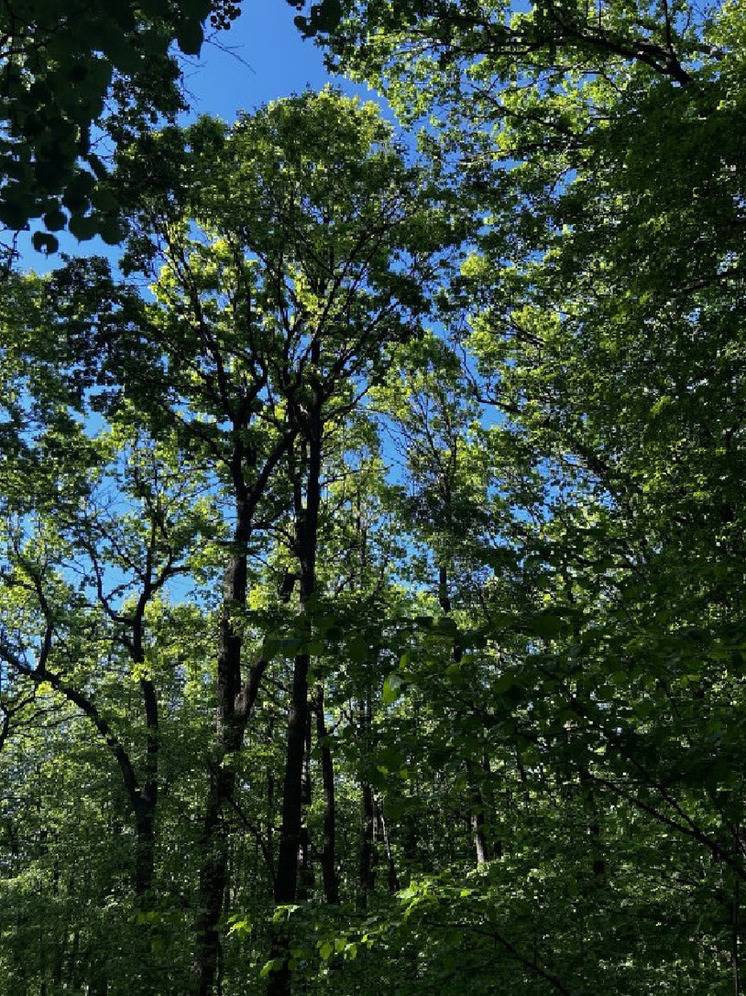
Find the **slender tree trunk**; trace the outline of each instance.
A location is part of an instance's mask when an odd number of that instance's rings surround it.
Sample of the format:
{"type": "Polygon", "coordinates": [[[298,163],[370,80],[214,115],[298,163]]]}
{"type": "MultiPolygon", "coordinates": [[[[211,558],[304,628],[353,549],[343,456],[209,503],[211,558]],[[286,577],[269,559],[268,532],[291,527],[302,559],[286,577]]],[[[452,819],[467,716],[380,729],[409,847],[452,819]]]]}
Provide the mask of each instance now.
{"type": "MultiPolygon", "coordinates": [[[[287,727],[286,759],[283,789],[282,817],[275,897],[277,904],[292,903],[297,897],[297,861],[301,827],[303,766],[308,715],[308,677],[310,666],[310,654],[305,650],[295,657],[290,705],[287,727]]],[[[310,448],[307,489],[306,507],[297,511],[296,531],[301,563],[300,594],[301,608],[305,617],[301,622],[304,640],[310,637],[310,621],[307,615],[310,601],[315,591],[315,569],[320,493],[320,440],[314,440],[310,448]]]]}
{"type": "MultiPolygon", "coordinates": [[[[733,888],[733,894],[731,916],[731,961],[733,990],[734,996],[738,996],[742,993],[740,966],[740,880],[735,877],[733,888]]],[[[736,832],[737,844],[738,842],[739,830],[737,827],[736,832]]]]}
{"type": "Polygon", "coordinates": [[[155,807],[152,799],[142,797],[136,802],[135,811],[135,826],[136,830],[135,849],[135,893],[138,898],[145,897],[152,889],[154,872],[155,852],[155,807]]]}
{"type": "Polygon", "coordinates": [[[314,704],[316,719],[317,739],[319,744],[324,801],[323,844],[321,860],[325,899],[330,904],[339,904],[339,885],[336,867],[336,812],[334,766],[325,721],[324,684],[318,683],[314,704]]]}
{"type": "Polygon", "coordinates": [[[373,891],[375,882],[374,861],[374,848],[375,816],[373,792],[371,786],[367,783],[363,783],[362,790],[361,832],[359,866],[359,904],[363,909],[367,906],[369,894],[373,891]]]}
{"type": "Polygon", "coordinates": [[[312,803],[311,752],[312,747],[311,724],[311,712],[309,707],[306,718],[306,725],[301,790],[301,822],[298,855],[298,878],[297,897],[300,902],[305,902],[308,898],[313,885],[314,877],[310,851],[311,843],[308,825],[308,813],[312,803]]]}
{"type": "Polygon", "coordinates": [[[400,884],[391,846],[390,838],[383,810],[379,803],[374,803],[378,822],[380,826],[387,860],[387,883],[389,895],[393,895],[400,890],[400,884]]]}
{"type": "Polygon", "coordinates": [[[480,866],[497,855],[499,847],[493,839],[491,828],[492,802],[489,783],[490,771],[488,759],[485,755],[481,767],[475,762],[469,759],[466,765],[470,807],[469,819],[475,848],[477,865],[480,866]]]}
{"type": "Polygon", "coordinates": [[[489,850],[491,858],[502,858],[502,844],[497,834],[497,829],[495,825],[496,815],[492,772],[489,757],[485,752],[482,761],[482,767],[483,775],[480,787],[483,809],[485,816],[485,828],[489,850]]]}
{"type": "MultiPolygon", "coordinates": [[[[211,765],[209,786],[205,806],[201,838],[202,862],[199,875],[198,912],[195,923],[194,992],[200,996],[209,996],[213,992],[219,956],[220,943],[219,924],[227,880],[228,844],[228,830],[225,818],[225,808],[233,801],[236,781],[235,758],[242,745],[249,705],[240,702],[242,637],[234,622],[234,615],[245,606],[247,590],[247,561],[245,549],[250,533],[250,519],[244,500],[238,499],[233,553],[224,576],[224,605],[220,628],[220,639],[217,672],[217,740],[215,756],[211,765]]],[[[238,447],[233,459],[240,467],[242,450],[238,447]]]]}
{"type": "MultiPolygon", "coordinates": [[[[482,865],[492,857],[486,834],[485,803],[480,787],[474,762],[470,760],[466,764],[468,789],[469,822],[475,849],[477,866],[482,865]]],[[[438,588],[438,600],[444,615],[450,615],[452,606],[449,591],[448,569],[442,563],[439,567],[438,588]]],[[[463,648],[457,636],[454,640],[452,655],[455,663],[459,663],[463,656],[463,648]]]]}
{"type": "MultiPolygon", "coordinates": [[[[146,724],[146,756],[144,764],[144,783],[134,804],[136,833],[135,893],[142,900],[152,892],[154,880],[156,836],[156,818],[158,798],[158,779],[159,723],[157,694],[152,680],[144,678],[140,681],[146,724]]],[[[141,625],[136,628],[133,652],[135,663],[143,664],[145,658],[142,643],[141,625]]]]}
{"type": "Polygon", "coordinates": [[[309,655],[305,653],[295,657],[290,707],[287,726],[286,759],[283,786],[282,815],[275,892],[275,900],[278,905],[293,903],[297,897],[298,857],[301,835],[303,791],[302,778],[305,747],[305,733],[308,714],[308,687],[309,655]]]}
{"type": "MultiPolygon", "coordinates": [[[[372,787],[367,781],[363,781],[361,787],[361,819],[358,879],[359,883],[358,905],[363,909],[367,907],[368,898],[374,887],[375,875],[373,866],[374,862],[375,807],[372,787]]],[[[371,698],[369,690],[361,703],[360,716],[362,739],[363,744],[368,746],[370,738],[371,716],[371,698]]]]}
{"type": "Polygon", "coordinates": [[[235,778],[233,770],[219,766],[211,774],[202,830],[202,861],[199,880],[199,910],[195,926],[195,991],[201,996],[208,996],[212,991],[218,960],[220,946],[219,925],[227,873],[228,840],[223,818],[223,805],[233,797],[235,778]]]}
{"type": "MultiPolygon", "coordinates": [[[[269,855],[274,856],[275,802],[275,777],[273,771],[270,769],[267,774],[267,847],[269,855]]],[[[269,745],[271,744],[274,736],[274,716],[269,716],[268,727],[267,733],[269,745]]]]}
{"type": "Polygon", "coordinates": [[[476,766],[473,761],[467,761],[467,773],[470,801],[470,822],[476,854],[476,862],[479,867],[490,859],[491,855],[487,839],[486,830],[485,808],[484,801],[476,771],[476,766]]]}
{"type": "MultiPolygon", "coordinates": [[[[65,953],[67,939],[64,935],[57,932],[52,958],[51,980],[54,994],[61,992],[63,980],[65,953]]],[[[59,892],[59,882],[60,876],[59,865],[55,862],[53,870],[53,896],[57,899],[59,892]]]]}
{"type": "MultiPolygon", "coordinates": [[[[302,822],[302,776],[308,706],[308,674],[310,662],[308,653],[295,657],[291,701],[288,718],[285,773],[283,784],[282,819],[274,894],[275,902],[278,906],[293,904],[297,898],[298,862],[302,822]]],[[[272,996],[285,996],[291,992],[289,968],[287,962],[290,941],[286,925],[274,932],[271,955],[277,969],[269,976],[268,993],[272,996]]]]}
{"type": "Polygon", "coordinates": [[[80,951],[80,930],[74,930],[73,939],[69,963],[69,981],[73,992],[80,987],[82,977],[80,951]]]}
{"type": "MultiPolygon", "coordinates": [[[[301,838],[302,816],[302,779],[307,725],[309,713],[308,686],[311,655],[305,650],[295,657],[290,705],[287,726],[286,760],[283,784],[282,818],[275,885],[275,901],[278,906],[292,904],[297,900],[298,873],[298,854],[301,838]]],[[[311,635],[310,604],[316,589],[316,562],[320,500],[321,462],[321,421],[320,402],[317,396],[305,424],[308,452],[305,505],[302,500],[300,483],[296,474],[295,489],[296,538],[300,570],[301,635],[305,642],[311,635]]],[[[286,928],[274,933],[271,958],[278,964],[270,976],[268,991],[272,996],[284,996],[291,991],[288,964],[289,935],[286,928]]]]}
{"type": "Polygon", "coordinates": [[[234,800],[236,781],[235,760],[243,745],[245,731],[267,664],[267,660],[259,660],[252,665],[244,682],[242,672],[242,628],[239,616],[245,608],[248,589],[247,546],[252,534],[254,512],[273,471],[290,441],[289,435],[280,439],[249,486],[246,477],[247,467],[257,470],[257,453],[247,446],[245,431],[250,423],[251,407],[259,392],[259,387],[234,410],[226,401],[226,414],[233,424],[233,446],[229,464],[234,493],[236,515],[232,551],[223,579],[223,606],[220,624],[216,690],[216,709],[217,731],[214,755],[210,765],[210,780],[205,806],[202,831],[202,863],[199,876],[198,911],[194,926],[195,944],[192,978],[193,991],[199,996],[212,996],[220,952],[219,922],[226,890],[229,834],[224,811],[234,800]]]}

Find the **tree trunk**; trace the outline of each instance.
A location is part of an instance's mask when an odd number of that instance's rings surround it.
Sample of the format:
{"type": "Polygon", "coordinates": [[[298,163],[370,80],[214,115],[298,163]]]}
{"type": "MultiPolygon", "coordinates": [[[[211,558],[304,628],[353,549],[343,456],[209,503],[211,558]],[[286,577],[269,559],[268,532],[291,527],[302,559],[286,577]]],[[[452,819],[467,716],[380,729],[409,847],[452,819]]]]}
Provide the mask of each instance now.
{"type": "MultiPolygon", "coordinates": [[[[309,714],[308,693],[308,679],[311,657],[306,649],[295,657],[290,706],[288,714],[285,769],[283,784],[282,818],[275,885],[275,901],[278,906],[296,902],[298,881],[298,856],[301,837],[303,796],[302,789],[306,732],[309,714]]],[[[321,470],[321,417],[320,402],[317,396],[305,423],[305,440],[308,450],[305,503],[304,507],[300,477],[295,474],[295,533],[300,572],[301,637],[305,642],[311,638],[310,603],[315,593],[321,470]]],[[[268,991],[272,996],[284,996],[291,991],[288,964],[289,935],[286,928],[280,928],[273,937],[272,958],[277,964],[277,969],[270,976],[268,991]]]]}
{"type": "Polygon", "coordinates": [[[236,619],[245,609],[248,590],[247,546],[252,534],[255,510],[273,471],[291,441],[289,435],[279,439],[249,486],[245,469],[258,470],[257,453],[246,445],[246,432],[260,385],[235,409],[226,403],[226,415],[233,424],[233,445],[229,462],[236,512],[232,551],[223,580],[223,606],[220,625],[216,691],[216,741],[202,827],[202,863],[199,876],[198,912],[195,924],[195,953],[193,965],[193,991],[199,996],[209,996],[213,993],[220,952],[219,922],[222,911],[226,884],[229,838],[223,810],[234,801],[236,779],[235,768],[236,756],[242,747],[246,728],[267,664],[266,660],[259,660],[252,665],[244,683],[242,672],[242,625],[236,619]]]}
{"type": "Polygon", "coordinates": [[[139,901],[152,890],[154,873],[155,853],[155,808],[154,799],[141,795],[135,804],[135,826],[136,830],[135,849],[135,894],[139,901]]]}
{"type": "Polygon", "coordinates": [[[387,885],[389,894],[393,895],[400,890],[400,884],[394,858],[387,826],[383,810],[380,804],[374,800],[375,809],[378,823],[380,827],[386,855],[387,863],[387,885]]]}
{"type": "Polygon", "coordinates": [[[308,685],[309,655],[305,653],[295,657],[290,709],[288,714],[285,772],[283,783],[282,818],[275,890],[275,902],[279,905],[293,903],[297,895],[298,855],[301,834],[303,787],[303,764],[305,749],[305,735],[308,712],[308,685]]]}
{"type": "Polygon", "coordinates": [[[359,863],[359,904],[362,909],[367,907],[369,894],[373,891],[375,881],[374,862],[374,847],[375,817],[373,793],[371,786],[367,782],[362,784],[361,815],[361,833],[359,863]]]}
{"type": "Polygon", "coordinates": [[[311,713],[310,708],[307,713],[301,791],[301,822],[298,855],[298,878],[297,897],[300,902],[305,902],[308,898],[314,882],[314,875],[310,851],[311,843],[308,825],[308,814],[312,801],[311,756],[312,741],[311,736],[311,713]]]}
{"type": "MultiPolygon", "coordinates": [[[[358,905],[363,909],[367,907],[369,894],[373,891],[375,878],[374,863],[375,807],[372,787],[367,781],[363,781],[361,787],[361,830],[358,873],[359,887],[358,905]]],[[[372,708],[370,690],[361,703],[360,714],[362,741],[365,746],[369,746],[372,708]]]]}
{"type": "Polygon", "coordinates": [[[223,807],[234,795],[235,773],[231,768],[220,766],[211,776],[202,829],[202,861],[199,877],[199,910],[195,926],[195,991],[201,996],[211,996],[218,963],[220,946],[219,925],[227,876],[228,838],[223,816],[223,807]]]}
{"type": "Polygon", "coordinates": [[[321,769],[324,800],[323,841],[321,860],[325,899],[330,904],[339,904],[339,885],[336,867],[336,808],[333,758],[329,744],[325,720],[324,692],[323,683],[318,683],[314,705],[317,734],[321,758],[321,769]]]}
{"type": "MultiPolygon", "coordinates": [[[[158,797],[158,778],[159,724],[157,695],[153,681],[145,677],[140,681],[146,724],[146,756],[144,766],[144,784],[134,803],[136,832],[135,893],[141,900],[152,891],[154,879],[156,832],[156,817],[158,797]]],[[[133,649],[133,658],[137,664],[144,664],[141,627],[137,627],[133,649]]]]}
{"type": "Polygon", "coordinates": [[[485,826],[490,858],[498,859],[502,857],[502,844],[497,834],[497,829],[495,825],[496,815],[493,781],[493,775],[488,754],[485,752],[482,759],[482,768],[483,776],[480,786],[480,790],[485,820],[485,826]]]}
{"type": "Polygon", "coordinates": [[[481,866],[492,857],[491,850],[489,846],[486,824],[485,803],[477,772],[477,767],[473,761],[469,760],[466,765],[469,790],[470,816],[470,824],[475,848],[477,865],[481,866]]]}
{"type": "MultiPolygon", "coordinates": [[[[251,530],[250,516],[244,500],[239,497],[234,538],[234,552],[225,571],[223,612],[220,624],[220,637],[217,671],[217,741],[204,813],[201,840],[202,862],[199,875],[198,912],[195,923],[194,992],[200,996],[209,996],[213,992],[220,947],[219,923],[227,879],[228,830],[223,811],[234,799],[236,777],[234,765],[237,752],[241,749],[250,703],[241,699],[241,673],[242,639],[239,629],[234,626],[234,614],[245,606],[247,591],[247,567],[246,546],[251,530]]],[[[237,446],[233,461],[241,465],[241,449],[237,446]]]]}
{"type": "MultiPolygon", "coordinates": [[[[302,654],[295,657],[291,701],[288,718],[285,773],[283,784],[282,818],[274,894],[275,903],[279,906],[293,904],[297,897],[299,851],[301,840],[303,787],[302,779],[306,726],[308,715],[308,674],[310,663],[309,654],[302,654]]],[[[291,992],[288,959],[289,936],[286,927],[282,926],[274,932],[271,957],[278,965],[276,970],[270,975],[268,989],[269,996],[285,996],[291,992]]]]}
{"type": "Polygon", "coordinates": [[[734,886],[731,915],[731,925],[732,929],[731,938],[731,961],[733,988],[734,996],[740,996],[741,991],[740,974],[740,956],[739,952],[740,928],[740,884],[737,877],[734,882],[734,886]]]}

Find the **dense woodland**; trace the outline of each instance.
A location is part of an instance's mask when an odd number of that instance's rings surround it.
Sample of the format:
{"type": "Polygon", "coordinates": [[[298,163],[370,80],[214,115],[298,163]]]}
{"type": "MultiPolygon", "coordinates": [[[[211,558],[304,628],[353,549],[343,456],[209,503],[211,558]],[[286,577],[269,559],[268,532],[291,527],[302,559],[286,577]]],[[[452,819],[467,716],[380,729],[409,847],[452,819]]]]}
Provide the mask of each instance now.
{"type": "Polygon", "coordinates": [[[227,124],[204,116],[183,127],[183,58],[229,26],[239,7],[193,0],[9,0],[0,11],[0,221],[6,227],[0,319],[0,995],[219,996],[310,994],[722,996],[746,992],[746,492],[746,4],[741,0],[331,0],[311,6],[274,0],[337,74],[375,87],[394,114],[333,88],[291,95],[227,124]],[[59,254],[59,231],[119,246],[115,255],[59,254]],[[39,277],[15,249],[22,229],[55,266],[39,277]]]}

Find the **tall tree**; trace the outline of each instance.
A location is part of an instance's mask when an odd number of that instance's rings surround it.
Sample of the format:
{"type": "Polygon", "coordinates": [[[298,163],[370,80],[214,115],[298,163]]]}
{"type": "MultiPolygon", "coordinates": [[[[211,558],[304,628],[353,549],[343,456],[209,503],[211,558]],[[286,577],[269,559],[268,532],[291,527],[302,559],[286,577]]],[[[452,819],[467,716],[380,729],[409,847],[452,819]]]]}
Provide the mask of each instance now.
{"type": "MultiPolygon", "coordinates": [[[[218,756],[213,762],[213,796],[207,801],[204,844],[209,864],[204,867],[196,965],[199,992],[210,992],[217,964],[217,926],[226,882],[227,840],[223,813],[234,797],[235,761],[268,659],[261,657],[242,676],[242,617],[247,601],[249,545],[274,474],[285,459],[292,497],[300,598],[299,639],[304,647],[310,637],[324,438],[354,408],[385,361],[387,344],[417,333],[417,318],[427,306],[426,287],[438,271],[436,255],[452,244],[456,230],[431,176],[407,166],[377,110],[326,91],[278,102],[228,131],[206,120],[183,134],[169,131],[124,156],[119,171],[123,190],[135,191],[129,265],[143,267],[164,261],[155,290],[160,302],[149,311],[149,349],[166,349],[168,370],[133,378],[150,397],[143,405],[167,410],[226,483],[234,511],[233,555],[226,568],[224,614],[218,663],[218,756]],[[215,418],[211,425],[176,410],[187,399],[191,409],[215,418]],[[146,197],[137,196],[144,172],[148,182],[146,197]]],[[[296,658],[288,730],[288,751],[283,796],[283,822],[275,880],[275,900],[282,905],[295,901],[302,770],[308,720],[308,651],[303,648],[296,658]]]]}

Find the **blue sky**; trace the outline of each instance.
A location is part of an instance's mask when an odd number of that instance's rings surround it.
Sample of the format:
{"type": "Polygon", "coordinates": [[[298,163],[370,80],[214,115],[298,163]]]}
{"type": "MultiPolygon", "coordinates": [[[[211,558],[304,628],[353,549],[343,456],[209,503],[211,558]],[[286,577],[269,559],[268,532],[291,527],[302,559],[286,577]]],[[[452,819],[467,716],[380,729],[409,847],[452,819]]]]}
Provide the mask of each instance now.
{"type": "MultiPolygon", "coordinates": [[[[191,108],[182,123],[203,114],[212,114],[230,122],[243,110],[251,111],[268,101],[308,88],[319,89],[332,80],[348,93],[371,99],[376,96],[366,88],[329,75],[325,69],[321,50],[310,40],[304,40],[294,24],[295,9],[283,0],[246,0],[241,15],[228,31],[220,32],[213,43],[205,43],[199,60],[189,60],[184,67],[185,84],[191,108]]],[[[97,238],[83,243],[64,233],[59,233],[62,251],[72,255],[104,255],[115,260],[120,249],[108,247],[97,238]]],[[[61,265],[60,254],[47,258],[31,249],[30,232],[20,234],[21,267],[43,273],[61,265]]]]}
{"type": "MultiPolygon", "coordinates": [[[[216,39],[219,45],[231,51],[224,51],[212,44],[205,44],[198,66],[186,69],[186,82],[195,112],[215,114],[230,122],[240,110],[250,110],[269,100],[302,90],[308,85],[317,90],[332,79],[324,68],[322,52],[311,40],[304,40],[292,22],[296,12],[285,0],[248,0],[240,17],[228,32],[221,32],[216,39]]],[[[347,92],[372,96],[365,88],[337,80],[347,92]]]]}
{"type": "Polygon", "coordinates": [[[240,110],[250,110],[267,101],[310,86],[317,89],[330,79],[323,65],[322,53],[311,40],[304,41],[293,22],[295,10],[283,0],[249,0],[243,7],[242,14],[229,31],[219,33],[216,38],[217,45],[207,43],[203,48],[199,64],[193,68],[186,67],[185,78],[194,111],[219,115],[230,122],[240,110]],[[229,51],[221,51],[218,45],[229,51]]]}

